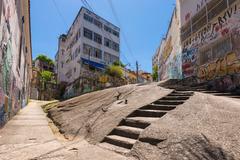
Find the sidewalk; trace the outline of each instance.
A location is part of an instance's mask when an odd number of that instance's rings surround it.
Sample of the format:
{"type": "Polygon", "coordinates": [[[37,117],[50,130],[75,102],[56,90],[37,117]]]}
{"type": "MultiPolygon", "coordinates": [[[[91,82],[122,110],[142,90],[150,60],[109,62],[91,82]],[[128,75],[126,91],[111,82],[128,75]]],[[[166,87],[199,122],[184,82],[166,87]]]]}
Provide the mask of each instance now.
{"type": "Polygon", "coordinates": [[[40,106],[47,102],[33,101],[26,107],[22,110],[0,130],[0,160],[12,160],[47,159],[54,159],[58,160],[63,159],[63,160],[67,159],[86,160],[105,160],[109,159],[114,160],[126,160],[127,158],[109,151],[90,144],[83,140],[78,142],[67,142],[69,143],[59,141],[54,135],[48,125],[48,121],[45,114],[42,110],[40,106]]]}

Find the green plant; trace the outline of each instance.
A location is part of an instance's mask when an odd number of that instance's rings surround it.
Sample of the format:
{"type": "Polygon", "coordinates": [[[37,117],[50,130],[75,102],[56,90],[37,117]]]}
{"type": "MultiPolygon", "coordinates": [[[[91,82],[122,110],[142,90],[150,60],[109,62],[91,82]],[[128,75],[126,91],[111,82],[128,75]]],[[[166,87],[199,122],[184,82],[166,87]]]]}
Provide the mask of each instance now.
{"type": "Polygon", "coordinates": [[[53,76],[54,76],[54,73],[49,71],[42,71],[40,74],[43,81],[46,82],[50,82],[51,81],[53,76]]]}
{"type": "Polygon", "coordinates": [[[114,62],[113,65],[118,66],[124,67],[124,64],[120,61],[118,60],[114,62]]]}
{"type": "Polygon", "coordinates": [[[111,76],[121,78],[123,75],[123,71],[121,67],[120,66],[112,65],[108,67],[106,71],[107,74],[111,76]]]}
{"type": "Polygon", "coordinates": [[[158,79],[158,66],[156,64],[153,68],[153,71],[152,76],[154,81],[157,81],[158,79]]]}
{"type": "Polygon", "coordinates": [[[46,56],[46,55],[41,54],[37,56],[35,60],[39,60],[47,63],[51,65],[54,65],[54,61],[46,56]]]}

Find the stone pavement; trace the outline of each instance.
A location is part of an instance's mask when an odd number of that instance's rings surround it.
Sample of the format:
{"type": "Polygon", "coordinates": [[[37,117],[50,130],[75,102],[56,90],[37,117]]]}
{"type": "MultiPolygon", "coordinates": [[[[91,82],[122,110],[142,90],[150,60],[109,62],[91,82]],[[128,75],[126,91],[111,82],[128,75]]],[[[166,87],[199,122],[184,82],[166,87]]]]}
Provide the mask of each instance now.
{"type": "Polygon", "coordinates": [[[76,142],[67,142],[61,141],[56,138],[48,124],[48,120],[45,113],[42,110],[40,106],[47,102],[35,101],[31,101],[28,106],[23,109],[11,120],[0,130],[0,160],[12,160],[47,159],[59,159],[100,160],[105,160],[109,159],[114,160],[123,160],[128,159],[120,155],[107,150],[105,150],[94,145],[90,145],[90,144],[83,140],[76,142]]]}

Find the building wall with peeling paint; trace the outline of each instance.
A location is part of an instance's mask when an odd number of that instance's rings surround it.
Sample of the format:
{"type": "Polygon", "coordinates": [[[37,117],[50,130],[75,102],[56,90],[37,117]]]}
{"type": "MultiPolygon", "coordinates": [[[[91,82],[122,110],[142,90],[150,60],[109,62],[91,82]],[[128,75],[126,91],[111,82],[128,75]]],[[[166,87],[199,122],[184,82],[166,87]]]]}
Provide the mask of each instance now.
{"type": "Polygon", "coordinates": [[[30,69],[32,59],[31,50],[30,24],[29,17],[29,0],[14,1],[16,0],[1,0],[0,3],[0,67],[0,127],[2,126],[17,113],[20,109],[26,105],[28,100],[30,87],[29,86],[31,78],[31,67],[30,69]]]}

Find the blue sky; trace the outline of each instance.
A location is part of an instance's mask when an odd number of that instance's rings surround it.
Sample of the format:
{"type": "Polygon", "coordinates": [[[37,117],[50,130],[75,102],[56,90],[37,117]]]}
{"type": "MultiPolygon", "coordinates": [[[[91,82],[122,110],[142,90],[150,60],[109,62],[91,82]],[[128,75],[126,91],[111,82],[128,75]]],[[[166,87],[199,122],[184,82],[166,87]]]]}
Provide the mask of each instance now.
{"type": "MultiPolygon", "coordinates": [[[[167,30],[174,7],[175,0],[111,0],[115,9],[119,20],[121,24],[121,29],[125,34],[128,43],[132,52],[130,52],[121,33],[121,42],[120,46],[121,52],[121,59],[125,64],[130,63],[133,70],[135,67],[136,60],[138,60],[141,69],[150,72],[152,69],[151,65],[152,57],[160,43],[161,38],[164,36],[167,30]]],[[[59,35],[67,32],[79,10],[83,5],[81,0],[31,0],[31,18],[32,40],[32,45],[33,59],[39,54],[43,53],[54,59],[54,57],[57,51],[58,39],[59,35]]],[[[119,26],[118,22],[115,18],[110,7],[108,0],[87,0],[96,13],[97,14],[114,24],[119,26]]]]}

